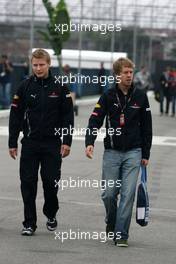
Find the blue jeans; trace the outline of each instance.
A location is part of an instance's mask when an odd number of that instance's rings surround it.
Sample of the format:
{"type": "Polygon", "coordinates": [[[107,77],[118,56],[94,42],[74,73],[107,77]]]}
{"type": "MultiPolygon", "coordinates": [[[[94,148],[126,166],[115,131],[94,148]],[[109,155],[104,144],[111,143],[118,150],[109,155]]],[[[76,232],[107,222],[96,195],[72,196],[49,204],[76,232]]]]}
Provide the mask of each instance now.
{"type": "Polygon", "coordinates": [[[107,224],[114,227],[114,233],[120,232],[121,238],[124,239],[128,239],[129,230],[132,214],[133,205],[135,196],[136,188],[137,181],[140,168],[142,155],[141,154],[141,148],[137,148],[126,152],[114,150],[109,149],[104,151],[103,162],[103,171],[102,178],[103,182],[106,182],[106,187],[102,194],[102,199],[104,203],[106,211],[106,218],[105,220],[107,224]],[[116,183],[121,179],[121,184],[120,188],[116,183]],[[119,192],[120,196],[119,204],[117,207],[118,197],[119,192]],[[113,187],[112,181],[115,183],[113,187]]]}
{"type": "Polygon", "coordinates": [[[0,103],[2,104],[3,108],[9,108],[11,100],[11,83],[4,83],[0,84],[0,103]]]}

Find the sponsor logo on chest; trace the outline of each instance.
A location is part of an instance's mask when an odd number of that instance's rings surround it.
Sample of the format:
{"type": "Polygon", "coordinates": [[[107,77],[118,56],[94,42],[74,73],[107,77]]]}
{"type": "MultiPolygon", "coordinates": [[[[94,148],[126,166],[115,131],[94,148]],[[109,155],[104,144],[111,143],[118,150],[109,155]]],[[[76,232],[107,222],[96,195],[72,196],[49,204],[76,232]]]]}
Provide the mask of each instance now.
{"type": "Polygon", "coordinates": [[[52,91],[54,92],[50,92],[48,96],[50,98],[58,98],[59,96],[58,92],[52,91]]]}

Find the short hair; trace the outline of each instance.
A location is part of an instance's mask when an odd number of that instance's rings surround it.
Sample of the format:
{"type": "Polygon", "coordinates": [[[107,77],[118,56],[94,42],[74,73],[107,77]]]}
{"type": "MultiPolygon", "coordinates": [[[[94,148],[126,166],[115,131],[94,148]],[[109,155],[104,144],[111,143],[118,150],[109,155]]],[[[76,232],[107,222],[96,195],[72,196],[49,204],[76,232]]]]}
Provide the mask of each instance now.
{"type": "Polygon", "coordinates": [[[45,59],[48,64],[51,64],[51,59],[49,54],[46,50],[40,48],[38,49],[37,49],[32,53],[31,60],[32,63],[33,58],[40,59],[45,59]]]}
{"type": "Polygon", "coordinates": [[[70,66],[67,64],[66,63],[63,67],[63,71],[67,74],[69,74],[70,70],[70,66]]]}
{"type": "Polygon", "coordinates": [[[113,69],[115,74],[120,74],[122,70],[123,67],[126,67],[133,68],[134,70],[135,66],[135,65],[130,59],[126,58],[120,58],[113,63],[113,69]]]}

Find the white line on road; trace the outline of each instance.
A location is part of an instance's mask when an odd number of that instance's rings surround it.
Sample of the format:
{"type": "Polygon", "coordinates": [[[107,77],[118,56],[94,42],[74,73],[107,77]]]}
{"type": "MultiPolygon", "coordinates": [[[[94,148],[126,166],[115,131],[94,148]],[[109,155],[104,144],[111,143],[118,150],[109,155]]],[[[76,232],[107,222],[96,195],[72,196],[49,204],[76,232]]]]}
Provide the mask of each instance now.
{"type": "MultiPolygon", "coordinates": [[[[101,203],[93,203],[87,202],[73,201],[67,200],[69,201],[62,201],[59,203],[64,204],[70,204],[86,206],[101,207],[103,207],[103,204],[101,203]]],[[[150,208],[150,211],[153,212],[164,213],[168,214],[169,212],[169,216],[172,214],[176,214],[176,210],[172,209],[162,208],[150,208]]],[[[0,196],[0,200],[11,201],[22,201],[22,198],[18,197],[20,198],[14,197],[10,197],[0,196]]],[[[41,197],[37,199],[37,201],[41,201],[42,203],[43,199],[43,197],[42,199],[41,197]]]]}
{"type": "MultiPolygon", "coordinates": [[[[158,136],[154,136],[153,139],[153,145],[164,146],[169,146],[176,147],[176,137],[158,136]]],[[[78,133],[75,129],[76,132],[74,137],[73,135],[73,139],[79,141],[84,141],[85,139],[85,135],[83,134],[80,135],[79,133],[80,129],[79,128],[78,133]]],[[[0,135],[3,136],[8,136],[8,127],[6,126],[0,126],[0,135]]],[[[105,135],[104,133],[98,135],[97,140],[98,142],[102,142],[105,135]]]]}
{"type": "MultiPolygon", "coordinates": [[[[176,137],[172,137],[158,136],[154,136],[152,141],[152,145],[167,146],[169,146],[176,147],[176,137]]],[[[86,140],[85,139],[85,137],[83,136],[76,136],[72,138],[75,140],[82,141],[86,140]]],[[[96,141],[100,142],[103,141],[103,137],[102,136],[98,136],[96,140],[96,141]]]]}

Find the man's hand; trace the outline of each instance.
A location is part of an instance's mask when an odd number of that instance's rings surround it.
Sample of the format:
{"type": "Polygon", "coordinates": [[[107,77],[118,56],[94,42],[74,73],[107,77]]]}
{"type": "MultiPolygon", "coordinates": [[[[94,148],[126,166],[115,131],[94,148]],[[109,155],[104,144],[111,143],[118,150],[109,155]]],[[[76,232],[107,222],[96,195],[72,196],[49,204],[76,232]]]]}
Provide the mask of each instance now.
{"type": "Polygon", "coordinates": [[[16,148],[10,148],[9,150],[9,154],[13,159],[17,159],[16,158],[18,154],[18,149],[16,148]]]}
{"type": "Polygon", "coordinates": [[[146,159],[142,159],[141,162],[141,163],[143,166],[147,166],[149,162],[150,161],[146,159]]]}
{"type": "Polygon", "coordinates": [[[61,152],[60,152],[62,156],[62,158],[67,157],[70,153],[70,146],[66,145],[61,145],[61,152]]]}
{"type": "Polygon", "coordinates": [[[88,158],[92,159],[93,157],[94,146],[92,145],[88,145],[85,151],[86,155],[88,158]]]}

